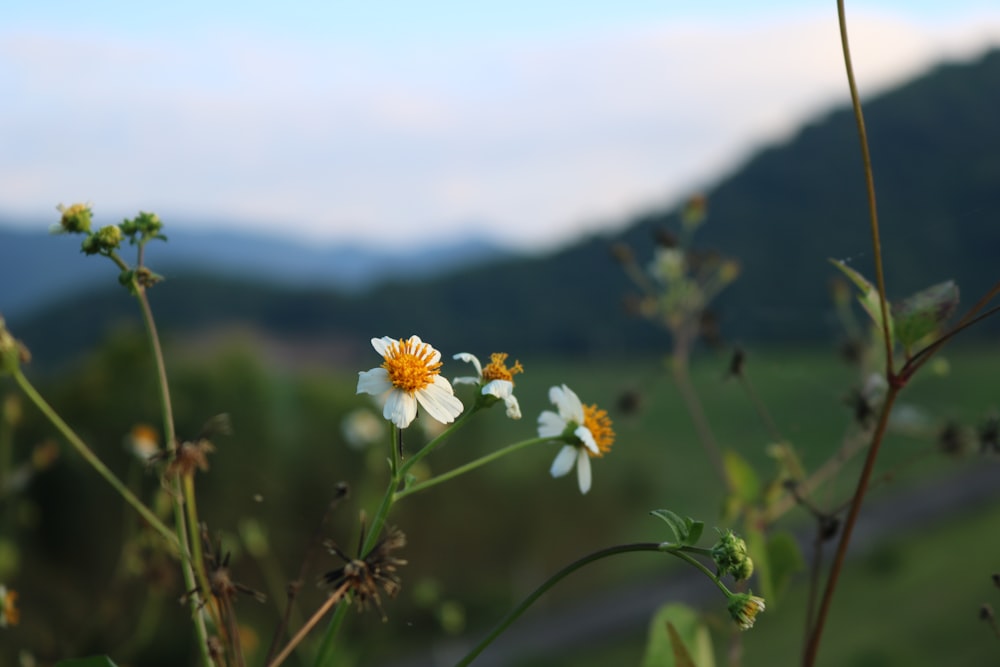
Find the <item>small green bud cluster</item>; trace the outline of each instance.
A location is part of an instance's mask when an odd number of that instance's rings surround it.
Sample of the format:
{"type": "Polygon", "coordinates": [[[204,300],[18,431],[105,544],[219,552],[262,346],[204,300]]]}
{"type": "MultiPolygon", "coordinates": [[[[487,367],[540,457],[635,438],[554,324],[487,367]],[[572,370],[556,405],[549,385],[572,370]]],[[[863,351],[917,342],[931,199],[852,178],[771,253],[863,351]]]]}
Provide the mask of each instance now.
{"type": "Polygon", "coordinates": [[[743,581],[749,579],[753,572],[753,562],[748,553],[745,541],[734,534],[731,529],[720,533],[720,540],[711,548],[711,555],[718,569],[718,576],[729,574],[737,581],[743,581]]]}
{"type": "Polygon", "coordinates": [[[57,209],[62,215],[60,221],[60,226],[53,231],[60,233],[66,233],[79,234],[77,233],[89,234],[92,218],[92,210],[88,205],[81,203],[77,203],[67,207],[60,204],[57,209]]]}
{"type": "Polygon", "coordinates": [[[81,247],[82,252],[88,255],[101,254],[107,255],[119,248],[123,238],[121,229],[117,226],[111,225],[103,227],[96,232],[88,235],[84,240],[81,247]]]}
{"type": "Polygon", "coordinates": [[[140,212],[136,217],[130,220],[126,219],[120,225],[121,230],[125,236],[129,238],[131,244],[140,244],[151,239],[157,239],[166,240],[166,238],[162,233],[163,224],[159,216],[153,213],[144,212],[140,212]]]}

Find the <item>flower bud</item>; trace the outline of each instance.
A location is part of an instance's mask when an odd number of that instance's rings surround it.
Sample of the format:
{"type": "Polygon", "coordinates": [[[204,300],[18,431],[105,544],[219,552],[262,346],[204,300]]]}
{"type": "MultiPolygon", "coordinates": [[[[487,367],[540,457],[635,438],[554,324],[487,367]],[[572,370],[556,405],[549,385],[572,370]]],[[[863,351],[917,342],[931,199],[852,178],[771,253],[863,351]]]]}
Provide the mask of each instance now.
{"type": "Polygon", "coordinates": [[[63,233],[89,233],[92,219],[92,210],[87,204],[77,203],[65,208],[61,203],[56,209],[62,214],[59,228],[54,230],[63,233]]]}
{"type": "Polygon", "coordinates": [[[95,233],[89,235],[83,242],[81,248],[82,252],[88,255],[99,254],[107,254],[116,249],[120,246],[123,237],[121,229],[117,226],[109,225],[102,228],[95,233]]]}
{"type": "Polygon", "coordinates": [[[729,573],[737,581],[747,580],[753,573],[753,560],[748,556],[746,543],[743,539],[735,535],[730,529],[720,534],[720,539],[711,550],[712,557],[717,566],[719,577],[729,573]]]}

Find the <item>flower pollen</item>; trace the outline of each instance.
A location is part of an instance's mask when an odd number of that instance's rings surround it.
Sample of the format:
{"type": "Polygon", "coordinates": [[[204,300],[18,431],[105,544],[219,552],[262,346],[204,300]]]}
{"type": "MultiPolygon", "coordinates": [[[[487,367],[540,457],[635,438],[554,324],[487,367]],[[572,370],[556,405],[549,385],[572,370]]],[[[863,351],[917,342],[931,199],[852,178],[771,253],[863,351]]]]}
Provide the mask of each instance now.
{"type": "Polygon", "coordinates": [[[484,384],[493,380],[503,380],[513,382],[513,375],[525,372],[519,361],[516,361],[512,367],[508,368],[505,362],[509,355],[506,353],[491,353],[491,362],[482,369],[482,380],[484,384]]]}
{"type": "Polygon", "coordinates": [[[615,433],[612,427],[612,422],[608,415],[606,410],[600,409],[595,405],[583,405],[584,421],[583,426],[591,432],[600,453],[596,454],[588,449],[588,454],[592,457],[599,457],[611,450],[615,437],[615,433]]]}
{"type": "Polygon", "coordinates": [[[391,384],[398,389],[408,393],[412,393],[425,388],[432,383],[442,364],[440,361],[432,362],[434,351],[432,347],[426,343],[400,339],[392,344],[385,352],[382,366],[387,372],[391,384]]]}

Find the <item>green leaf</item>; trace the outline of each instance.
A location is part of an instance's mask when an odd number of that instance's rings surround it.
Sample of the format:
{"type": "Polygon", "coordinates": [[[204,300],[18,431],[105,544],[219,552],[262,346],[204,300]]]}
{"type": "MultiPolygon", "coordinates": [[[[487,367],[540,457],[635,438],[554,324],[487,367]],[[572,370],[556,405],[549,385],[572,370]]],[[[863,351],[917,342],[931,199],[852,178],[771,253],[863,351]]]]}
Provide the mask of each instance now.
{"type": "Polygon", "coordinates": [[[94,656],[85,658],[61,660],[54,667],[116,667],[115,663],[106,656],[94,656]]]}
{"type": "Polygon", "coordinates": [[[901,344],[907,349],[933,331],[953,314],[959,303],[959,290],[954,281],[946,281],[925,289],[894,305],[892,312],[896,334],[901,344]]]}
{"type": "Polygon", "coordinates": [[[641,665],[643,667],[714,667],[715,663],[711,639],[707,627],[701,620],[697,612],[684,604],[670,603],[660,608],[651,620],[646,649],[641,665]]]}
{"type": "Polygon", "coordinates": [[[770,536],[767,542],[767,550],[772,586],[773,590],[770,597],[765,596],[769,609],[776,608],[778,600],[784,593],[793,575],[805,568],[805,562],[798,544],[789,532],[776,532],[770,536]]]}
{"type": "MultiPolygon", "coordinates": [[[[879,329],[883,330],[881,306],[878,289],[859,273],[841,261],[830,259],[831,263],[840,270],[857,286],[861,293],[857,299],[879,329]]],[[[890,336],[894,341],[893,322],[890,316],[889,328],[890,336]]]]}
{"type": "Polygon", "coordinates": [[[667,621],[666,625],[676,667],[696,667],[696,664],[687,649],[682,638],[673,623],[667,621]]]}
{"type": "Polygon", "coordinates": [[[687,545],[691,545],[697,542],[701,535],[704,527],[704,523],[693,519],[689,517],[682,518],[677,514],[669,510],[661,509],[652,511],[651,510],[650,514],[659,518],[665,522],[670,528],[674,536],[673,542],[677,544],[687,545]]]}
{"type": "Polygon", "coordinates": [[[684,520],[677,514],[669,510],[663,509],[650,511],[650,514],[663,520],[670,528],[674,536],[673,542],[679,543],[683,543],[687,532],[686,526],[684,520]]]}
{"type": "Polygon", "coordinates": [[[760,492],[760,481],[752,466],[741,456],[733,450],[726,450],[723,456],[723,462],[727,475],[733,486],[733,490],[736,496],[745,503],[750,503],[756,500],[760,492]]]}

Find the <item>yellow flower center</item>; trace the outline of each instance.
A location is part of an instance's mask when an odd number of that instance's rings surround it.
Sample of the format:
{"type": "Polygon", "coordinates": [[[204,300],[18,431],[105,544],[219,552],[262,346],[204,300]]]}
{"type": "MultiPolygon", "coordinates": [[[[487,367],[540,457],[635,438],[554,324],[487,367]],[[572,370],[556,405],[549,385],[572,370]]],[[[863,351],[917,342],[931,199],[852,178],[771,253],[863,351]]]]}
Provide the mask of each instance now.
{"type": "Polygon", "coordinates": [[[434,352],[430,345],[423,343],[415,344],[410,341],[399,340],[393,344],[386,350],[382,367],[386,369],[391,383],[396,388],[408,393],[412,393],[424,388],[433,382],[434,377],[440,373],[441,362],[431,362],[434,352]]]}
{"type": "Polygon", "coordinates": [[[584,417],[584,421],[583,426],[589,430],[593,436],[599,451],[597,455],[588,449],[588,454],[592,457],[599,457],[611,450],[615,437],[615,434],[612,427],[612,422],[605,410],[597,408],[597,405],[583,405],[584,417]]]}
{"type": "Polygon", "coordinates": [[[523,373],[523,368],[518,360],[512,367],[508,368],[505,362],[509,355],[506,353],[492,353],[490,363],[482,369],[482,382],[486,383],[493,380],[504,380],[513,382],[512,378],[514,374],[523,373]]]}

